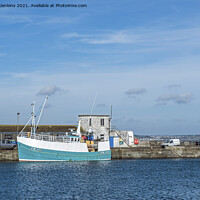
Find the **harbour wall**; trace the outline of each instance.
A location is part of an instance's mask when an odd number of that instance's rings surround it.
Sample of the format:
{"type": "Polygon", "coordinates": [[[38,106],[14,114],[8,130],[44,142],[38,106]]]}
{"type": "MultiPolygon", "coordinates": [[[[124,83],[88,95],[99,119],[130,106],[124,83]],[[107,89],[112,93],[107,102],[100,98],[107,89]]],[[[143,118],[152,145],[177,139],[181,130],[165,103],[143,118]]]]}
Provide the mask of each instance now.
{"type": "Polygon", "coordinates": [[[200,158],[200,147],[198,146],[194,147],[190,146],[177,146],[175,147],[167,147],[163,148],[159,147],[143,147],[123,148],[113,148],[111,149],[112,153],[112,159],[153,159],[172,158],[200,158]]]}
{"type": "Polygon", "coordinates": [[[112,153],[112,159],[148,159],[177,158],[200,158],[200,149],[199,142],[186,141],[182,141],[180,146],[174,146],[162,148],[161,145],[164,141],[140,141],[138,145],[134,145],[134,146],[130,148],[126,147],[118,148],[113,148],[111,149],[112,153]]]}
{"type": "Polygon", "coordinates": [[[0,150],[0,161],[18,161],[18,150],[16,149],[14,150],[0,150]]]}

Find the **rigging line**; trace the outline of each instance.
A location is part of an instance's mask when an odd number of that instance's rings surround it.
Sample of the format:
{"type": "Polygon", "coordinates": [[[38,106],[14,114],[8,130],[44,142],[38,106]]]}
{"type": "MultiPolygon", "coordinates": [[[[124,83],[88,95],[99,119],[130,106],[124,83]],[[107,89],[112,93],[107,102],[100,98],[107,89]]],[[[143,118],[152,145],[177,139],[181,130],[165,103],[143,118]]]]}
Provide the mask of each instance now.
{"type": "Polygon", "coordinates": [[[38,119],[36,126],[36,130],[37,129],[41,116],[45,105],[48,98],[48,96],[46,96],[44,102],[39,116],[38,119]]]}
{"type": "Polygon", "coordinates": [[[91,111],[91,116],[92,114],[95,103],[97,95],[97,93],[96,93],[93,103],[91,111]]]}

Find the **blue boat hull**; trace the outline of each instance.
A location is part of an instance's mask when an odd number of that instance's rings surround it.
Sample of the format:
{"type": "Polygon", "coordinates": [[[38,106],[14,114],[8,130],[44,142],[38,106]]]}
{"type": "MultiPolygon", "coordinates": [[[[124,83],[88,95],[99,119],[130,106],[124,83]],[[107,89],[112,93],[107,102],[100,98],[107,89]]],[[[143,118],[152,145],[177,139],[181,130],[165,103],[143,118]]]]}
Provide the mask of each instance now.
{"type": "Polygon", "coordinates": [[[32,147],[19,142],[18,143],[18,147],[19,161],[88,161],[107,160],[111,160],[111,150],[92,152],[75,152],[63,151],[59,151],[44,149],[32,147]]]}

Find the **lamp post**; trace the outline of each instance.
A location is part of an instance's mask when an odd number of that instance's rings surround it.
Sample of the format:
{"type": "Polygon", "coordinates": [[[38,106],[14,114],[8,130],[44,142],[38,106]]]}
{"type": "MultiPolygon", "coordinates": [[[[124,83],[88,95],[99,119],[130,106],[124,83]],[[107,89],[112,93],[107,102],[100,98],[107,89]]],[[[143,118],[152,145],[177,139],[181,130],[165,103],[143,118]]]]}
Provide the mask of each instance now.
{"type": "Polygon", "coordinates": [[[17,136],[19,132],[19,117],[20,113],[18,111],[17,116],[17,136]]]}

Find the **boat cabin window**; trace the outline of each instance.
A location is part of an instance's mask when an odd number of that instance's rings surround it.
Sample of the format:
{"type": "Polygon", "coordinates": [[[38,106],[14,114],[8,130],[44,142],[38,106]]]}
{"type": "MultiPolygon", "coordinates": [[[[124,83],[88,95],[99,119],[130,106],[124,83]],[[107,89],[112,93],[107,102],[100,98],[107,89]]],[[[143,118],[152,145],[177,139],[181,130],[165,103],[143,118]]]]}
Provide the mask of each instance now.
{"type": "Polygon", "coordinates": [[[72,142],[74,138],[71,138],[71,140],[72,142]]]}

